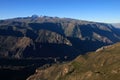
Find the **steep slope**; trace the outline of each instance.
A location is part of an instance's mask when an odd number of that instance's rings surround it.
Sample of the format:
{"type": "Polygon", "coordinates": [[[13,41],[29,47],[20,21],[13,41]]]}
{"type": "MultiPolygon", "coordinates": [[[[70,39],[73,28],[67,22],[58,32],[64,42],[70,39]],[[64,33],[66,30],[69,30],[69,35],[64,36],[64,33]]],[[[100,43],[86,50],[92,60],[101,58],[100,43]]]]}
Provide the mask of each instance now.
{"type": "MultiPolygon", "coordinates": [[[[75,59],[78,55],[83,54],[90,51],[94,51],[99,48],[103,46],[112,44],[120,41],[120,29],[116,28],[109,24],[94,22],[85,21],[67,18],[50,17],[46,16],[39,17],[39,16],[34,15],[31,17],[22,17],[11,19],[4,20],[0,20],[0,78],[6,80],[10,79],[13,80],[24,80],[29,76],[34,73],[35,69],[46,64],[46,68],[47,67],[54,63],[60,63],[65,61],[69,61],[75,59]]],[[[62,72],[61,67],[57,67],[61,70],[62,72]]],[[[56,67],[55,71],[56,69],[59,71],[56,67]]]]}
{"type": "Polygon", "coordinates": [[[1,48],[0,55],[2,57],[8,57],[8,56],[12,58],[20,58],[22,56],[22,52],[23,52],[28,45],[29,47],[32,41],[28,38],[26,37],[18,37],[20,38],[16,37],[9,36],[9,37],[4,36],[0,36],[0,41],[1,39],[0,43],[1,41],[0,50],[1,48]]]}
{"type": "Polygon", "coordinates": [[[6,20],[0,20],[0,57],[13,58],[20,58],[18,59],[25,58],[38,58],[45,57],[43,58],[54,57],[52,58],[58,57],[63,58],[67,55],[68,59],[72,59],[81,54],[91,51],[93,51],[102,46],[112,44],[117,42],[120,41],[120,30],[116,28],[109,24],[92,22],[85,21],[72,19],[68,18],[49,17],[47,16],[39,17],[37,16],[33,16],[31,17],[27,17],[10,19],[6,20]]]}
{"type": "Polygon", "coordinates": [[[120,78],[120,56],[119,52],[120,52],[119,46],[120,48],[120,43],[117,43],[117,44],[109,46],[106,46],[99,49],[94,52],[87,53],[86,55],[81,55],[74,60],[70,62],[61,64],[56,64],[50,67],[42,67],[37,69],[35,74],[29,77],[27,80],[119,80],[120,78]]]}

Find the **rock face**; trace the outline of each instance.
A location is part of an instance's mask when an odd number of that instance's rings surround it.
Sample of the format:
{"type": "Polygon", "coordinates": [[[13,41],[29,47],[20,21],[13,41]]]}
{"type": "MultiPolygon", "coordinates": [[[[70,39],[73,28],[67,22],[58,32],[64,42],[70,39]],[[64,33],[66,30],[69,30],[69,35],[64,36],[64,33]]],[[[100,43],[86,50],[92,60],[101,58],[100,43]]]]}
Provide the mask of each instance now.
{"type": "Polygon", "coordinates": [[[119,46],[120,48],[120,43],[116,43],[118,44],[115,44],[105,48],[104,49],[97,52],[93,52],[83,55],[78,56],[76,59],[70,62],[61,64],[56,64],[46,68],[39,68],[37,69],[35,74],[29,77],[27,80],[115,80],[113,79],[118,80],[120,79],[120,53],[119,53],[120,51],[119,46]]]}
{"type": "Polygon", "coordinates": [[[67,59],[72,59],[81,54],[91,51],[93,51],[102,46],[103,46],[115,43],[119,41],[120,41],[120,30],[119,30],[111,25],[110,24],[91,22],[78,20],[66,18],[51,17],[45,16],[40,17],[35,15],[34,15],[31,17],[17,18],[5,20],[0,20],[0,57],[3,58],[16,58],[20,59],[25,58],[58,58],[65,59],[63,58],[67,57],[67,59]]]}

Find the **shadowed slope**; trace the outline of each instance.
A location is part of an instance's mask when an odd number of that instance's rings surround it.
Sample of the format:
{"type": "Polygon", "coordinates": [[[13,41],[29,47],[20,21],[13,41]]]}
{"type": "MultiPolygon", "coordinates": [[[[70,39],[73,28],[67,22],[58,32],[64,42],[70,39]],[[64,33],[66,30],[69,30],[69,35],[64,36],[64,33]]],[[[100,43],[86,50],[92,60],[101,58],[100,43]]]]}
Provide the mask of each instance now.
{"type": "Polygon", "coordinates": [[[56,64],[50,67],[43,69],[44,68],[39,68],[37,69],[35,74],[29,77],[27,80],[36,80],[40,79],[45,80],[119,80],[120,78],[120,56],[119,52],[120,52],[119,46],[120,48],[120,43],[117,43],[117,44],[110,46],[103,47],[98,50],[95,52],[91,52],[85,55],[81,55],[74,60],[68,63],[60,64],[56,64]]]}

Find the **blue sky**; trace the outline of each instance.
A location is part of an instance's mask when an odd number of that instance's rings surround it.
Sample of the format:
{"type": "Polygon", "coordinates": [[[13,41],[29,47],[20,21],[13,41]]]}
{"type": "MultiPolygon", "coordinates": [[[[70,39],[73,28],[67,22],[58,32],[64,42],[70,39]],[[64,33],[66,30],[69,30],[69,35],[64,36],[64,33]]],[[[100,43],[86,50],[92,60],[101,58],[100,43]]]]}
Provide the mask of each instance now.
{"type": "Polygon", "coordinates": [[[116,23],[120,22],[120,0],[0,0],[0,19],[4,19],[18,17],[25,17],[30,16],[34,14],[40,15],[53,16],[72,18],[83,20],[95,21],[99,22],[116,23]]]}

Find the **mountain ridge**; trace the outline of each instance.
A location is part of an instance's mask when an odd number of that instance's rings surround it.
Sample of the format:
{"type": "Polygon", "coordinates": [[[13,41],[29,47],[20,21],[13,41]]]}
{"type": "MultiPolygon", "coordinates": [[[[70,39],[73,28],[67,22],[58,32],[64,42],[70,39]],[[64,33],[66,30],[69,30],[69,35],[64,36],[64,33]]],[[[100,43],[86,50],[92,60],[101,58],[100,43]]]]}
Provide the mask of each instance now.
{"type": "MultiPolygon", "coordinates": [[[[31,17],[16,18],[5,20],[0,20],[0,35],[1,39],[5,39],[4,37],[8,38],[8,40],[5,40],[6,41],[5,43],[3,42],[1,42],[1,48],[8,44],[5,44],[10,42],[9,41],[10,37],[16,38],[14,39],[17,40],[18,44],[20,43],[17,38],[29,38],[30,40],[30,44],[25,46],[23,43],[22,45],[24,46],[23,49],[20,49],[20,47],[12,49],[9,48],[5,50],[8,52],[0,51],[1,52],[7,56],[7,54],[12,56],[20,54],[26,56],[27,54],[25,53],[27,48],[29,50],[32,48],[36,49],[28,52],[27,53],[32,52],[34,52],[28,55],[31,55],[31,58],[34,54],[33,53],[37,53],[38,51],[36,47],[37,47],[37,43],[42,46],[43,43],[52,44],[61,44],[68,46],[70,46],[73,48],[74,48],[72,52],[74,52],[75,51],[77,55],[83,53],[90,51],[96,50],[96,49],[105,45],[113,44],[114,43],[120,41],[120,31],[116,28],[111,25],[112,24],[99,23],[86,21],[73,19],[69,18],[65,18],[51,17],[46,16],[40,17],[33,16],[31,17]],[[86,49],[86,47],[91,46],[89,45],[94,45],[90,48],[86,49]],[[16,51],[12,51],[12,50],[16,50],[16,51]],[[12,53],[14,52],[14,54],[12,53]],[[23,54],[24,52],[25,54],[23,54]],[[81,47],[82,46],[84,47],[81,47]],[[75,49],[77,50],[74,50],[75,49]],[[79,52],[76,52],[77,51],[79,52]]],[[[69,52],[69,48],[67,53],[73,54],[69,52]]],[[[57,52],[50,52],[55,54],[57,52]]],[[[12,44],[13,47],[16,44],[12,44]]],[[[38,53],[40,54],[44,53],[44,50],[42,53],[38,53]]],[[[64,48],[63,51],[65,51],[64,48]]],[[[59,52],[59,51],[60,50],[56,51],[59,52]]],[[[45,54],[48,55],[48,54],[49,53],[45,54]]],[[[11,42],[14,43],[16,42],[11,42]]],[[[50,48],[45,48],[48,49],[50,48]]],[[[67,56],[69,56],[68,54],[67,56]]],[[[42,57],[41,55],[40,57],[42,57]]],[[[14,56],[13,58],[15,58],[14,56]]],[[[23,41],[24,43],[24,40],[23,41]]],[[[19,57],[20,59],[20,56],[19,57]]],[[[22,56],[21,57],[22,59],[22,56]]],[[[24,59],[24,56],[23,57],[24,59]]]]}
{"type": "Polygon", "coordinates": [[[55,64],[49,67],[50,66],[46,67],[44,65],[44,68],[41,67],[37,69],[36,70],[35,74],[31,76],[26,80],[36,80],[40,79],[45,80],[79,80],[77,79],[84,80],[95,80],[93,79],[100,80],[119,80],[120,78],[120,62],[119,62],[120,60],[119,55],[120,57],[119,51],[120,43],[116,43],[116,44],[108,46],[105,47],[98,51],[94,52],[90,52],[84,55],[81,55],[79,56],[75,59],[73,61],[61,64],[55,64]]]}
{"type": "MultiPolygon", "coordinates": [[[[0,67],[0,78],[7,80],[9,79],[16,80],[25,80],[26,78],[34,73],[35,69],[44,65],[48,67],[53,64],[56,63],[60,64],[64,62],[73,60],[74,59],[80,55],[84,55],[88,52],[95,51],[100,47],[110,45],[120,41],[120,29],[116,28],[110,24],[93,22],[86,21],[67,18],[50,17],[46,16],[43,17],[34,16],[30,17],[27,17],[10,19],[6,20],[0,20],[0,60],[1,58],[0,67]]],[[[72,68],[70,72],[72,73],[72,68]]]]}

